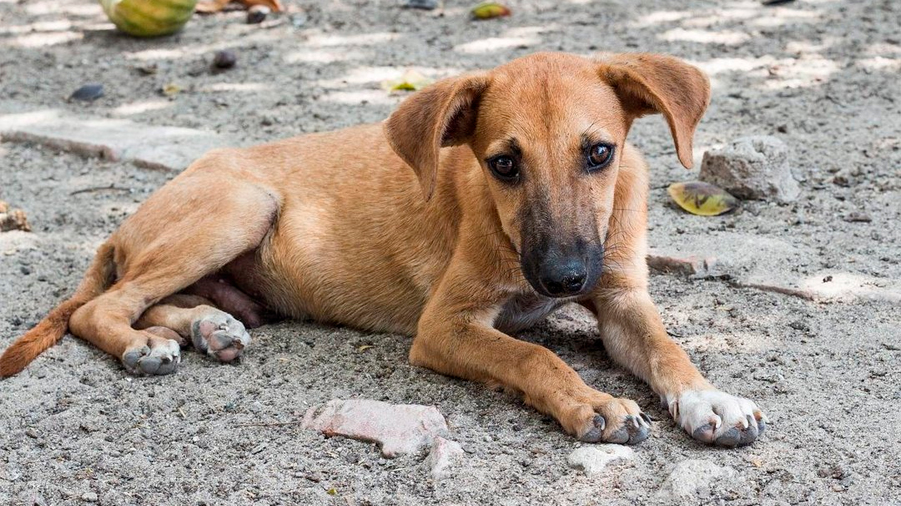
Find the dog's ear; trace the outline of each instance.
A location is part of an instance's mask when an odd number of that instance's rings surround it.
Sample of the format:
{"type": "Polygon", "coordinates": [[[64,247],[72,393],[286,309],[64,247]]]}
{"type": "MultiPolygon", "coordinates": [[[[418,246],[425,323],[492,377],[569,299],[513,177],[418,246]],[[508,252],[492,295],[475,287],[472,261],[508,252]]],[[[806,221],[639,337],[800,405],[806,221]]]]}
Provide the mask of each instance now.
{"type": "Polygon", "coordinates": [[[489,79],[485,74],[473,74],[438,81],[406,99],[384,123],[384,131],[391,147],[417,174],[425,199],[430,200],[436,186],[440,147],[459,145],[469,141],[475,128],[478,103],[483,92],[488,87],[489,79]]]}
{"type": "Polygon", "coordinates": [[[709,103],[710,95],[710,85],[707,76],[699,69],[674,57],[653,54],[627,53],[599,56],[601,77],[615,89],[627,113],[637,117],[651,113],[661,113],[665,116],[674,139],[679,161],[687,168],[693,167],[692,143],[695,130],[709,103]]]}

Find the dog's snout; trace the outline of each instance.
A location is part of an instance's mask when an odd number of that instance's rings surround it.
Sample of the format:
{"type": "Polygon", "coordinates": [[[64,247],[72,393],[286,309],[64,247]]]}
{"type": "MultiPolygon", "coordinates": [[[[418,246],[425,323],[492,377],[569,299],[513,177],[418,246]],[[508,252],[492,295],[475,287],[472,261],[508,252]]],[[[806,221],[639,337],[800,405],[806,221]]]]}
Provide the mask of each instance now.
{"type": "Polygon", "coordinates": [[[561,261],[549,263],[541,270],[539,278],[541,284],[548,294],[555,297],[561,297],[578,294],[583,290],[588,276],[586,264],[582,260],[572,258],[561,261]]]}

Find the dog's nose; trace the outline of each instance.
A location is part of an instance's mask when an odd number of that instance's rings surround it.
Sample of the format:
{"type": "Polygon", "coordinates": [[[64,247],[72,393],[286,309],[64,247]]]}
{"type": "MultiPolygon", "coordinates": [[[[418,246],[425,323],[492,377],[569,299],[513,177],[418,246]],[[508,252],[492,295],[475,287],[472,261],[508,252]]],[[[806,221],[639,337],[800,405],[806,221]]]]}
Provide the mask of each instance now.
{"type": "Polygon", "coordinates": [[[577,294],[584,288],[587,276],[587,272],[585,264],[580,261],[572,260],[556,264],[545,269],[540,280],[543,286],[551,296],[560,297],[577,294]]]}

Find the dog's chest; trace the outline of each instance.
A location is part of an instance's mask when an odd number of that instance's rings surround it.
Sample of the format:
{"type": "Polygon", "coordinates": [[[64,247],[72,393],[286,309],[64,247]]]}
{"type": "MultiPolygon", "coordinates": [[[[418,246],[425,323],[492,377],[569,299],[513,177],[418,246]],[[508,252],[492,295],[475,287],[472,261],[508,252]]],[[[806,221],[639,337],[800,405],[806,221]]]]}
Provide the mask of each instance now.
{"type": "Polygon", "coordinates": [[[503,307],[495,322],[495,327],[503,332],[512,333],[524,330],[538,323],[564,304],[571,301],[566,299],[544,297],[537,294],[523,294],[510,299],[503,307]]]}

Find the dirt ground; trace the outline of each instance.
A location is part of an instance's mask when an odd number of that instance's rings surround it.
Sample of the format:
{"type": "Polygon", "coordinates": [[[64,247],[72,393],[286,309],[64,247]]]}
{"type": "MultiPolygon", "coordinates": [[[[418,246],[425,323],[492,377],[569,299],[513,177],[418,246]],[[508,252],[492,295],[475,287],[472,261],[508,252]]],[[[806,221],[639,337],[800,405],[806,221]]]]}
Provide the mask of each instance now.
{"type": "MultiPolygon", "coordinates": [[[[716,386],[755,400],[772,419],[766,435],[751,447],[726,451],[703,446],[679,432],[649,388],[609,362],[586,315],[571,307],[521,336],[556,351],[596,388],[635,399],[656,421],[652,437],[635,448],[635,458],[589,478],[567,466],[565,457],[579,445],[553,422],[509,395],[412,367],[405,361],[410,339],[289,321],[252,331],[254,343],[239,366],[223,366],[187,351],[177,375],[151,378],[131,378],[117,362],[70,336],[17,376],[0,382],[0,504],[396,505],[641,504],[901,504],[901,312],[896,302],[863,298],[822,302],[733,286],[729,282],[653,274],[652,292],[669,330],[716,386]],[[420,454],[385,460],[372,445],[273,423],[296,421],[308,406],[351,397],[437,405],[467,454],[450,479],[434,482],[420,454]],[[689,497],[674,498],[665,481],[675,464],[698,458],[735,471],[689,497]]],[[[241,13],[196,17],[178,36],[135,41],[113,32],[96,4],[86,0],[0,0],[0,108],[62,108],[73,113],[211,130],[249,143],[382,120],[401,98],[381,91],[379,83],[412,67],[434,78],[493,65],[536,51],[657,51],[684,57],[711,73],[713,101],[696,139],[697,153],[749,134],[776,135],[792,148],[803,195],[790,206],[750,202],[738,213],[716,218],[691,217],[666,204],[666,185],[693,177],[679,166],[663,119],[642,119],[630,135],[652,163],[651,246],[713,238],[714,250],[755,249],[769,239],[797,245],[799,253],[772,256],[774,275],[803,278],[831,272],[863,276],[889,285],[901,279],[901,3],[891,0],[857,2],[803,0],[767,8],[755,1],[639,0],[510,1],[514,16],[480,23],[467,20],[468,2],[448,0],[443,13],[398,9],[399,1],[287,1],[292,13],[274,26],[247,26],[241,13]],[[107,95],[88,106],[64,101],[75,87],[102,81],[107,95]],[[208,69],[215,49],[232,48],[240,61],[235,69],[213,75],[208,69]],[[171,82],[184,90],[170,100],[158,91],[171,82]],[[865,212],[871,221],[848,221],[852,212],[865,212]],[[153,75],[139,70],[156,64],[153,75]]],[[[0,348],[23,333],[75,288],[95,249],[125,216],[174,174],[62,153],[23,143],[0,143],[0,198],[27,211],[35,231],[0,233],[0,348]],[[72,193],[109,184],[128,189],[72,193]]]]}

